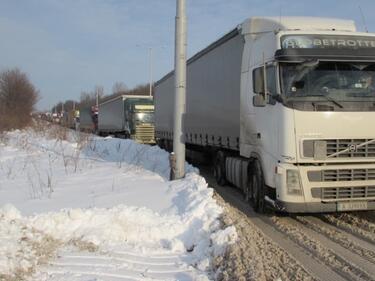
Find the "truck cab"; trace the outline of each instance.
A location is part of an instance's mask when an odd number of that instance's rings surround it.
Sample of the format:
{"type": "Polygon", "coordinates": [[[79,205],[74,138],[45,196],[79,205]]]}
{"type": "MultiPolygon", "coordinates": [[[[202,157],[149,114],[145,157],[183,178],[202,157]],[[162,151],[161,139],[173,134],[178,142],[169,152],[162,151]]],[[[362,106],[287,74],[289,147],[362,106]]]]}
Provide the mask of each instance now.
{"type": "Polygon", "coordinates": [[[125,102],[125,106],[126,126],[130,137],[138,142],[151,144],[155,142],[154,133],[154,106],[152,100],[142,99],[127,99],[125,102]]]}
{"type": "Polygon", "coordinates": [[[114,135],[115,137],[126,138],[130,138],[140,143],[151,144],[155,143],[154,132],[154,105],[152,97],[144,95],[120,95],[99,104],[99,119],[98,126],[99,134],[104,136],[109,135],[114,135]]]}
{"type": "Polygon", "coordinates": [[[241,31],[245,41],[242,59],[241,77],[240,128],[240,156],[246,159],[252,159],[258,162],[266,191],[262,191],[262,200],[271,204],[277,209],[289,212],[318,212],[375,209],[375,128],[372,124],[375,119],[375,34],[357,32],[353,21],[335,19],[296,17],[282,18],[250,18],[241,25],[241,31]]]}

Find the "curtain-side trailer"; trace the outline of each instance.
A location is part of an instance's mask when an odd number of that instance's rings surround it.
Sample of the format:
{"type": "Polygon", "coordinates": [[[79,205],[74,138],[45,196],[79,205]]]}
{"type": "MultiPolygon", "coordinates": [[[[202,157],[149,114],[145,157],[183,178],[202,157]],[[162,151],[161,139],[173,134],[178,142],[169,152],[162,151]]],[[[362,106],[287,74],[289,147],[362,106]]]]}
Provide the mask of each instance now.
{"type": "MultiPolygon", "coordinates": [[[[214,155],[213,163],[216,179],[219,184],[230,183],[242,189],[256,211],[263,212],[268,205],[277,210],[289,212],[328,212],[375,209],[375,127],[371,125],[375,119],[375,34],[357,32],[353,21],[349,20],[305,17],[287,17],[277,18],[255,17],[247,20],[230,32],[188,60],[187,72],[186,112],[183,122],[185,141],[189,149],[209,152],[214,155]]],[[[155,84],[155,117],[157,142],[164,147],[171,148],[173,131],[174,75],[172,71],[155,84]]]]}

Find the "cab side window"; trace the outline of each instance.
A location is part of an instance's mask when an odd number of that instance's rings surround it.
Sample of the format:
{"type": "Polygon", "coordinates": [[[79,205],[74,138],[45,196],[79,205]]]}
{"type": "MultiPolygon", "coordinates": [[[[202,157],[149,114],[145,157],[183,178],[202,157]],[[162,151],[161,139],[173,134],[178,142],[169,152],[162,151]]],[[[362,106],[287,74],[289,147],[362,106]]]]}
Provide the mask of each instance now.
{"type": "MultiPolygon", "coordinates": [[[[264,94],[265,91],[264,86],[264,72],[263,67],[259,67],[253,70],[253,92],[257,94],[264,94]]],[[[267,90],[267,94],[273,95],[277,93],[276,84],[276,70],[275,66],[271,65],[266,67],[267,90]]]]}
{"type": "Polygon", "coordinates": [[[264,80],[263,69],[264,68],[260,67],[253,70],[253,92],[257,94],[264,94],[264,80]]]}

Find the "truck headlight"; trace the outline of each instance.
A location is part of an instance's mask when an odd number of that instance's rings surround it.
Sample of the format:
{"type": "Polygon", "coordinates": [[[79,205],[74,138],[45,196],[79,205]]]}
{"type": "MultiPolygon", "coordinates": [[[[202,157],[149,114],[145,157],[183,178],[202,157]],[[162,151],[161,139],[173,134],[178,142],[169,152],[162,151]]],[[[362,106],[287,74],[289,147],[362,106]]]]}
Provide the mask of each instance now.
{"type": "Polygon", "coordinates": [[[287,170],[286,179],[287,190],[288,194],[293,195],[302,195],[301,182],[299,172],[298,170],[287,170]]]}

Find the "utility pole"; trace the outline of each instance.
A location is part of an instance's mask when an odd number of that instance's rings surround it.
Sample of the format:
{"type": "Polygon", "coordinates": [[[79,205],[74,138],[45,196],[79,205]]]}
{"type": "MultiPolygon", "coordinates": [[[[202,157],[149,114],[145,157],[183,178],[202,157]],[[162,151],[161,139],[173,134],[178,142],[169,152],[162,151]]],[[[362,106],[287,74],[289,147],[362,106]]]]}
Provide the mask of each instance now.
{"type": "Polygon", "coordinates": [[[150,72],[150,76],[149,91],[149,95],[151,98],[152,94],[153,80],[153,51],[152,47],[151,46],[149,49],[149,56],[150,72]]]}
{"type": "Polygon", "coordinates": [[[186,14],[186,0],[176,0],[175,39],[175,89],[174,128],[173,143],[174,157],[171,157],[175,163],[171,163],[172,171],[172,179],[179,179],[185,177],[185,147],[184,122],[183,122],[186,109],[186,58],[187,38],[186,23],[187,25],[186,14]]]}

